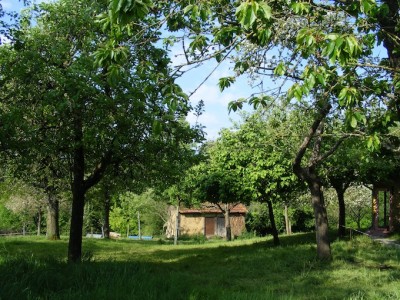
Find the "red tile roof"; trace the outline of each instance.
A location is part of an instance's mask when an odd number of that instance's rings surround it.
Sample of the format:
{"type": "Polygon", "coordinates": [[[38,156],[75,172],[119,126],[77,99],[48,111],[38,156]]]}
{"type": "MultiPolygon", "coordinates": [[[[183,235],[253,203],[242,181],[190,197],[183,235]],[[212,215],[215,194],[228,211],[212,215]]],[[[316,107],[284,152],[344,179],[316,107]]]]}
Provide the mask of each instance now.
{"type": "MultiPolygon", "coordinates": [[[[182,214],[195,214],[210,213],[214,213],[219,214],[223,212],[220,209],[217,205],[208,203],[209,204],[204,204],[199,208],[180,208],[179,212],[182,214]]],[[[240,203],[236,205],[230,210],[231,215],[233,213],[237,213],[246,214],[247,210],[246,206],[240,203]]],[[[222,204],[221,207],[224,208],[224,204],[222,204]]]]}

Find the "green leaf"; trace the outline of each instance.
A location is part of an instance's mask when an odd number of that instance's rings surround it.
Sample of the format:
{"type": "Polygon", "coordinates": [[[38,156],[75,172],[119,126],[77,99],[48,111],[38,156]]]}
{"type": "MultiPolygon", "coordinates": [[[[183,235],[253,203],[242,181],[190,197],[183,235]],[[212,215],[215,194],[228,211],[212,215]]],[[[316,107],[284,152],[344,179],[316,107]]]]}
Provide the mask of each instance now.
{"type": "Polygon", "coordinates": [[[238,109],[242,109],[243,107],[243,103],[247,101],[246,100],[245,98],[240,98],[240,99],[233,101],[229,102],[228,106],[228,110],[229,112],[234,111],[234,112],[238,110],[238,109]]]}
{"type": "Polygon", "coordinates": [[[161,134],[162,130],[162,125],[160,121],[156,120],[154,120],[153,125],[153,131],[156,136],[157,134],[157,136],[161,134]]]}
{"type": "Polygon", "coordinates": [[[343,87],[338,96],[339,101],[340,100],[345,100],[347,96],[348,91],[348,87],[344,87],[344,89],[343,87]]]}
{"type": "Polygon", "coordinates": [[[190,11],[192,10],[194,5],[190,4],[188,5],[187,5],[184,9],[183,13],[186,14],[190,11]]]}
{"type": "Polygon", "coordinates": [[[287,69],[285,64],[284,62],[280,62],[276,67],[274,70],[274,75],[276,75],[280,76],[284,75],[287,69]]]}
{"type": "Polygon", "coordinates": [[[353,114],[351,117],[350,125],[352,128],[356,128],[357,127],[357,123],[358,123],[356,118],[353,114]]]}
{"type": "Polygon", "coordinates": [[[243,2],[236,10],[236,15],[241,25],[246,29],[248,29],[252,26],[256,19],[256,11],[254,11],[253,7],[254,7],[251,3],[247,2],[243,2]]]}
{"type": "Polygon", "coordinates": [[[295,14],[300,14],[300,15],[308,13],[310,11],[310,7],[309,3],[305,2],[292,2],[291,7],[295,14]]]}
{"type": "Polygon", "coordinates": [[[218,84],[221,92],[231,85],[231,84],[235,82],[235,77],[231,76],[229,77],[224,77],[219,79],[219,83],[218,84]]]}
{"type": "Polygon", "coordinates": [[[326,86],[326,81],[324,75],[320,74],[317,74],[316,77],[318,81],[322,86],[326,86]]]}
{"type": "Polygon", "coordinates": [[[376,5],[375,1],[373,0],[360,0],[361,6],[361,11],[366,14],[368,14],[376,5]]]}
{"type": "Polygon", "coordinates": [[[260,4],[259,2],[259,10],[258,10],[265,19],[270,19],[272,15],[271,11],[271,7],[265,2],[261,2],[260,4]]]}

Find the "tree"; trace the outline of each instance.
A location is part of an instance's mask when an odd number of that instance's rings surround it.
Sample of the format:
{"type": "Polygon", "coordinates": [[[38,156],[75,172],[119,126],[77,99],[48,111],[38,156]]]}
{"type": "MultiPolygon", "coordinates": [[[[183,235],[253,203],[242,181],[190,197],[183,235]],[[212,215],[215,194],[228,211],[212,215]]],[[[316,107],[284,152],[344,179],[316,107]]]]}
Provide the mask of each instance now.
{"type": "Polygon", "coordinates": [[[228,169],[230,173],[241,178],[243,188],[252,200],[262,202],[267,204],[269,220],[275,245],[279,244],[278,232],[274,215],[273,204],[287,202],[292,193],[299,188],[299,184],[292,171],[291,164],[293,153],[293,145],[298,138],[294,131],[289,132],[288,129],[293,128],[292,119],[288,111],[277,109],[270,112],[260,110],[251,115],[244,115],[242,124],[237,125],[235,131],[223,131],[220,139],[219,156],[224,157],[221,165],[228,169]]]}
{"type": "MultiPolygon", "coordinates": [[[[28,148],[37,150],[46,149],[56,161],[66,163],[71,173],[63,176],[71,179],[72,209],[68,261],[80,261],[81,253],[83,217],[86,192],[100,181],[109,168],[118,164],[126,168],[133,168],[135,174],[142,172],[142,179],[150,184],[154,174],[173,156],[175,144],[192,142],[197,136],[197,132],[181,121],[191,108],[186,97],[176,84],[168,66],[169,60],[165,51],[157,47],[154,43],[160,33],[141,23],[130,28],[135,35],[124,34],[119,37],[124,45],[111,55],[120,58],[119,65],[96,64],[94,54],[99,62],[106,59],[96,50],[109,40],[95,20],[96,15],[105,7],[96,1],[77,1],[63,0],[54,3],[41,4],[36,12],[38,16],[34,25],[27,24],[13,33],[14,42],[9,46],[3,47],[1,80],[6,89],[2,90],[2,101],[10,111],[3,111],[4,115],[18,114],[22,117],[17,119],[23,137],[29,144],[28,148]],[[36,132],[47,132],[47,138],[38,141],[34,139],[36,132]]],[[[152,19],[142,21],[151,23],[152,19]]]]}
{"type": "Polygon", "coordinates": [[[28,224],[32,222],[36,216],[36,222],[37,234],[40,235],[41,231],[42,212],[42,208],[44,204],[44,195],[39,191],[33,187],[17,181],[13,182],[8,182],[13,185],[13,190],[8,192],[11,194],[8,200],[5,204],[6,207],[14,213],[18,215],[21,222],[23,235],[27,234],[26,233],[28,224]]]}
{"type": "Polygon", "coordinates": [[[225,226],[226,240],[230,241],[232,238],[230,222],[230,212],[234,207],[240,203],[248,203],[250,199],[246,186],[243,185],[243,177],[237,172],[240,172],[229,160],[226,155],[222,139],[206,144],[204,151],[206,156],[205,160],[187,170],[185,182],[185,192],[190,198],[190,203],[202,203],[206,202],[219,208],[224,215],[225,221],[225,226]]]}
{"type": "Polygon", "coordinates": [[[359,144],[354,141],[347,140],[343,144],[331,157],[326,168],[328,183],[335,189],[337,196],[339,213],[338,214],[338,237],[344,237],[346,232],[346,209],[344,196],[346,191],[352,183],[356,181],[357,169],[359,169],[357,165],[361,156],[359,150],[359,144]]]}
{"type": "MultiPolygon", "coordinates": [[[[199,9],[199,6],[190,4],[186,8],[188,18],[201,25],[200,16],[208,9],[212,18],[218,19],[218,24],[211,29],[214,40],[196,38],[204,43],[199,45],[202,53],[221,59],[228,50],[215,47],[213,43],[228,47],[240,47],[241,51],[236,59],[235,70],[237,75],[249,72],[262,83],[264,76],[281,77],[295,81],[288,92],[288,97],[309,101],[311,97],[315,99],[310,107],[314,110],[315,121],[301,147],[294,163],[294,170],[299,176],[308,182],[316,201],[314,207],[320,212],[316,214],[316,224],[325,223],[323,227],[327,228],[326,220],[317,176],[314,170],[318,163],[319,149],[314,147],[314,161],[302,167],[301,162],[304,154],[315,134],[323,131],[320,125],[332,109],[345,117],[347,122],[354,128],[359,124],[365,124],[372,131],[385,127],[398,118],[397,97],[392,97],[388,79],[396,82],[396,27],[398,20],[395,16],[388,12],[388,8],[395,9],[398,4],[393,1],[383,1],[377,4],[372,1],[349,2],[329,1],[327,3],[299,2],[288,3],[281,1],[270,3],[251,1],[236,3],[221,1],[209,1],[207,9],[199,9]],[[390,64],[386,64],[385,59],[372,57],[377,37],[387,47],[390,64]],[[367,108],[383,105],[390,109],[374,115],[367,108]],[[271,58],[263,54],[277,47],[280,54],[271,58]],[[217,50],[211,54],[203,49],[211,49],[212,45],[217,50]],[[383,64],[375,63],[382,60],[383,64]]],[[[287,92],[282,83],[281,88],[268,91],[260,96],[254,96],[249,99],[249,103],[258,104],[271,102],[271,92],[287,92]]],[[[227,77],[220,80],[220,87],[225,88],[234,82],[234,77],[227,77]]],[[[324,246],[318,247],[326,253],[318,252],[321,258],[330,257],[328,245],[326,241],[324,246]]],[[[368,139],[368,147],[376,147],[379,143],[376,135],[371,135],[368,139]]],[[[232,109],[239,108],[244,104],[242,99],[230,105],[232,109]]],[[[316,239],[318,243],[329,240],[325,237],[316,239]]],[[[196,36],[205,36],[204,31],[196,36]]],[[[196,46],[193,40],[192,47],[196,46]]]]}
{"type": "Polygon", "coordinates": [[[362,186],[356,187],[351,187],[347,190],[346,195],[349,219],[352,222],[356,224],[358,230],[370,227],[371,223],[371,200],[370,202],[371,194],[371,190],[367,188],[362,186]]]}
{"type": "Polygon", "coordinates": [[[151,189],[139,195],[129,192],[119,195],[119,202],[115,201],[112,209],[111,218],[111,223],[112,227],[118,230],[126,229],[129,227],[130,232],[134,231],[139,236],[138,214],[140,217],[140,227],[141,235],[159,235],[163,228],[163,227],[167,220],[167,204],[159,199],[152,189],[151,189]]]}

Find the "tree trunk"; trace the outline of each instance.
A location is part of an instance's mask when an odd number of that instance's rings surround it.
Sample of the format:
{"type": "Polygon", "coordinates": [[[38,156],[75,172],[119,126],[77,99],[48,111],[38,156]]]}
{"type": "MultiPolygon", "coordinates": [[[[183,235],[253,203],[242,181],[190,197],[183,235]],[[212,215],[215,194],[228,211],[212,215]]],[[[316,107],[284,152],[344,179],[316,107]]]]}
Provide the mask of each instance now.
{"type": "Polygon", "coordinates": [[[229,204],[226,204],[225,207],[225,214],[224,212],[225,218],[226,236],[226,241],[230,241],[232,240],[232,236],[230,220],[230,213],[229,204]]]}
{"type": "Polygon", "coordinates": [[[320,103],[315,103],[319,108],[319,113],[315,118],[311,126],[307,135],[300,146],[293,163],[293,170],[298,178],[306,182],[311,193],[313,210],[314,210],[317,250],[318,259],[326,260],[331,259],[331,255],[328,234],[328,220],[323,195],[321,188],[321,180],[318,176],[316,169],[316,166],[334,152],[339,146],[344,139],[345,138],[340,139],[323,155],[321,155],[322,134],[323,134],[324,125],[323,121],[328,114],[331,108],[331,106],[328,99],[322,98],[320,103]],[[316,138],[312,151],[308,166],[302,167],[301,164],[303,158],[313,138],[316,138]]]}
{"type": "Polygon", "coordinates": [[[83,126],[83,103],[77,103],[73,110],[73,114],[74,118],[73,123],[73,141],[74,151],[73,149],[72,183],[71,187],[72,191],[72,206],[70,234],[68,249],[68,262],[78,262],[81,260],[82,250],[82,238],[83,220],[85,200],[85,195],[88,189],[92,187],[98,183],[104,175],[106,169],[111,163],[113,152],[110,150],[104,153],[94,171],[85,180],[85,156],[83,126]]]}
{"type": "Polygon", "coordinates": [[[103,236],[105,239],[109,239],[110,237],[110,226],[109,219],[111,202],[109,190],[106,188],[105,187],[104,198],[104,221],[103,232],[103,236]]]}
{"type": "Polygon", "coordinates": [[[38,214],[37,229],[37,236],[40,236],[41,232],[41,228],[42,214],[42,210],[40,205],[38,209],[38,214]]]}
{"type": "Polygon", "coordinates": [[[82,239],[83,219],[84,212],[85,192],[82,185],[78,182],[74,182],[73,184],[72,207],[70,233],[68,252],[68,262],[79,262],[81,258],[82,239]]]}
{"type": "Polygon", "coordinates": [[[327,260],[331,259],[331,255],[329,238],[328,233],[328,223],[327,214],[324,202],[324,198],[323,193],[321,189],[321,185],[318,180],[308,181],[308,185],[311,192],[313,211],[314,209],[315,225],[316,234],[317,250],[318,259],[327,260]]]}
{"type": "Polygon", "coordinates": [[[357,229],[360,230],[361,230],[361,218],[357,218],[357,222],[356,220],[357,225],[357,229]]]}
{"type": "Polygon", "coordinates": [[[346,234],[346,230],[345,225],[346,227],[346,223],[345,218],[346,220],[345,206],[344,195],[345,189],[344,189],[340,187],[334,187],[336,191],[338,199],[339,210],[338,227],[338,236],[340,237],[344,237],[346,234]]]}
{"type": "Polygon", "coordinates": [[[273,242],[275,246],[276,246],[280,245],[280,241],[278,236],[278,232],[276,226],[274,214],[273,210],[272,201],[268,200],[266,200],[266,201],[268,207],[269,217],[271,225],[272,232],[273,238],[273,242]]]}
{"type": "Polygon", "coordinates": [[[85,198],[84,174],[85,164],[85,160],[83,142],[83,128],[82,111],[78,108],[74,110],[74,144],[73,163],[72,202],[72,206],[71,221],[69,242],[68,249],[68,262],[78,262],[81,260],[82,250],[82,237],[83,221],[85,198]]]}
{"type": "Polygon", "coordinates": [[[285,225],[286,233],[287,235],[291,235],[291,225],[288,214],[288,208],[286,204],[285,203],[284,209],[285,225]]]}
{"type": "Polygon", "coordinates": [[[60,238],[59,225],[59,202],[57,198],[54,194],[50,192],[47,196],[47,214],[46,229],[46,233],[47,239],[52,240],[59,240],[60,238]]]}

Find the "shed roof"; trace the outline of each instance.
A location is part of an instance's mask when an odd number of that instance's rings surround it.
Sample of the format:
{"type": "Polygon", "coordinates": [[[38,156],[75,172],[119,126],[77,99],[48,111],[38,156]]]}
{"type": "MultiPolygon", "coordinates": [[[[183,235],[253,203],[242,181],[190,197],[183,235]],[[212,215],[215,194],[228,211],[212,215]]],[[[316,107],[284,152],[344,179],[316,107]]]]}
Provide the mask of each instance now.
{"type": "MultiPolygon", "coordinates": [[[[209,203],[205,203],[207,204],[202,204],[201,207],[197,208],[180,208],[179,212],[182,214],[197,214],[212,213],[219,214],[223,212],[221,210],[217,205],[209,203]]],[[[247,210],[246,206],[241,203],[239,203],[234,206],[230,211],[231,215],[236,213],[241,214],[246,214],[247,210]]]]}

